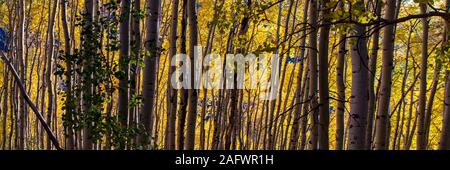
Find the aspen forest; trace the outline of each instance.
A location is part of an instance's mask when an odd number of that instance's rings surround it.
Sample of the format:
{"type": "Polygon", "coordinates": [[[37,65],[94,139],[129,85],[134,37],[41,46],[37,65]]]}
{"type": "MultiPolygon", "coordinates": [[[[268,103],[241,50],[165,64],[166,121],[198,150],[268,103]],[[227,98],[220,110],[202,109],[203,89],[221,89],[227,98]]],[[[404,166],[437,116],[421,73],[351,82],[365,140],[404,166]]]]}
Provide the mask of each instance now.
{"type": "Polygon", "coordinates": [[[450,150],[450,0],[0,0],[0,150],[450,150]]]}

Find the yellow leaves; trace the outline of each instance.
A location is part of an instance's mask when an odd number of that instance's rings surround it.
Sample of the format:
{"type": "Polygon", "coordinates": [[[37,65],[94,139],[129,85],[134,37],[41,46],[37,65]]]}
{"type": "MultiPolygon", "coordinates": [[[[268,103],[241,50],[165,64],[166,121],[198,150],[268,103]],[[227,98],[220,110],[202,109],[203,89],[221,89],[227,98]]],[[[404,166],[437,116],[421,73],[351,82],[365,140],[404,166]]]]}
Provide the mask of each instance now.
{"type": "Polygon", "coordinates": [[[376,18],[376,17],[373,13],[369,12],[365,11],[367,12],[365,12],[360,16],[358,18],[358,22],[363,24],[367,24],[368,23],[372,20],[375,20],[376,18]]]}

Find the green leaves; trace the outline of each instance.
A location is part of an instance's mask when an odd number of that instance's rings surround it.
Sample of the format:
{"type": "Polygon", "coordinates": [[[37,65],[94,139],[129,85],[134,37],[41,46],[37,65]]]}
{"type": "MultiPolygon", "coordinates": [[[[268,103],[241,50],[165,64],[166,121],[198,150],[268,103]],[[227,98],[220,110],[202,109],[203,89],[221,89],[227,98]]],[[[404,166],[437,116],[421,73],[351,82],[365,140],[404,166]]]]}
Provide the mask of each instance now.
{"type": "MultiPolygon", "coordinates": [[[[85,14],[77,17],[77,25],[81,30],[81,42],[79,49],[75,49],[72,55],[62,55],[58,58],[63,61],[67,65],[58,64],[55,74],[59,76],[66,76],[66,80],[68,79],[77,80],[77,83],[72,84],[71,90],[73,94],[66,96],[66,101],[63,107],[64,112],[63,119],[63,125],[69,129],[80,130],[86,128],[90,130],[90,138],[94,143],[102,140],[106,135],[113,139],[109,142],[116,148],[122,149],[126,140],[136,137],[140,130],[135,127],[125,127],[121,125],[116,117],[112,115],[111,110],[105,109],[111,104],[114,93],[118,87],[115,82],[126,77],[126,73],[117,68],[120,66],[132,64],[143,66],[143,60],[144,52],[133,50],[130,59],[114,62],[114,59],[120,49],[119,35],[118,26],[120,19],[118,12],[120,1],[114,0],[104,5],[108,12],[104,15],[100,15],[99,19],[94,21],[85,14]],[[71,64],[76,65],[69,74],[67,67],[71,64]],[[76,103],[82,100],[82,104],[76,103]]],[[[130,105],[137,108],[142,100],[140,96],[133,96],[130,105]]],[[[134,17],[143,17],[143,11],[133,11],[134,17]]]]}
{"type": "Polygon", "coordinates": [[[133,94],[130,99],[129,104],[130,107],[136,107],[140,105],[142,103],[143,97],[144,96],[140,95],[133,94]]]}

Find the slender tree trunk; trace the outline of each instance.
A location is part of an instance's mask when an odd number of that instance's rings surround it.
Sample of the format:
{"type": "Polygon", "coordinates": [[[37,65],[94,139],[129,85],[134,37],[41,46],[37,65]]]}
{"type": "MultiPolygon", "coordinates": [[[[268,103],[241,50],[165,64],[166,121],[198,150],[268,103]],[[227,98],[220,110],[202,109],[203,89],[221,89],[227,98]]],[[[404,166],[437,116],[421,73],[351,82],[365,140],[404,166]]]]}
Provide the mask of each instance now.
{"type": "Polygon", "coordinates": [[[330,22],[329,18],[325,15],[329,14],[330,10],[328,6],[329,4],[329,0],[322,0],[322,4],[321,15],[323,22],[326,26],[320,28],[319,44],[319,102],[319,149],[324,150],[329,150],[329,124],[330,120],[329,109],[329,89],[328,84],[329,86],[328,79],[328,58],[329,36],[330,26],[326,23],[330,22]]]}
{"type": "MultiPolygon", "coordinates": [[[[177,134],[178,134],[177,139],[177,149],[179,150],[183,150],[184,146],[185,125],[187,109],[188,99],[188,90],[184,88],[182,88],[180,93],[180,108],[178,113],[178,117],[177,134]]],[[[181,31],[180,42],[181,40],[180,47],[180,53],[182,54],[186,54],[186,46],[187,14],[187,1],[189,0],[183,0],[182,9],[181,31]]]]}
{"type": "MultiPolygon", "coordinates": [[[[412,109],[414,98],[414,85],[415,87],[414,83],[411,88],[410,97],[408,116],[407,122],[406,125],[406,129],[404,137],[404,143],[403,150],[407,150],[407,148],[406,147],[409,140],[410,133],[411,129],[411,122],[413,121],[412,114],[412,109]]],[[[413,31],[413,27],[411,27],[408,31],[408,36],[406,53],[406,57],[409,57],[411,48],[411,38],[413,31]]],[[[404,112],[406,112],[406,102],[405,100],[404,108],[404,112]]],[[[413,66],[413,70],[415,70],[414,64],[413,66]]],[[[414,71],[412,75],[415,76],[415,75],[414,71]]],[[[408,67],[408,65],[405,66],[408,67]]],[[[413,59],[414,61],[414,58],[413,59]]]]}
{"type": "MultiPolygon", "coordinates": [[[[392,84],[392,72],[393,68],[394,48],[394,25],[389,25],[384,28],[384,33],[382,43],[383,52],[382,55],[383,64],[382,69],[382,74],[380,94],[380,99],[378,105],[378,110],[376,118],[376,129],[375,140],[374,145],[376,150],[383,150],[388,149],[389,145],[389,141],[387,141],[388,128],[389,114],[389,106],[391,94],[392,84]]],[[[395,1],[386,1],[386,8],[385,19],[389,21],[394,20],[395,16],[395,1]]]]}
{"type": "MultiPolygon", "coordinates": [[[[441,134],[440,133],[439,148],[441,150],[449,150],[450,148],[450,71],[446,71],[446,78],[444,100],[443,120],[441,134]]],[[[444,20],[445,26],[443,44],[449,45],[448,44],[450,27],[449,20],[444,20]]],[[[446,0],[446,13],[450,12],[449,11],[450,5],[450,0],[446,0]]]]}
{"type": "MultiPolygon", "coordinates": [[[[307,92],[303,91],[302,92],[302,87],[304,87],[304,85],[302,85],[303,81],[304,68],[305,58],[305,49],[304,47],[306,43],[306,29],[303,30],[305,31],[302,31],[300,45],[301,49],[300,50],[301,65],[299,68],[297,78],[297,84],[295,101],[295,105],[294,118],[292,127],[291,136],[289,143],[289,150],[293,150],[296,149],[298,144],[301,120],[302,106],[303,106],[302,101],[302,96],[307,92]]],[[[309,0],[305,0],[304,2],[304,6],[303,13],[307,14],[309,4],[309,0]]],[[[306,27],[307,23],[306,23],[308,18],[306,17],[309,15],[303,15],[303,20],[302,18],[303,24],[301,25],[305,28],[306,27]]]]}
{"type": "Polygon", "coordinates": [[[431,125],[431,121],[433,112],[433,105],[435,96],[437,91],[437,87],[439,83],[439,79],[441,70],[441,65],[440,61],[436,61],[433,75],[432,84],[430,91],[430,93],[426,107],[425,118],[425,125],[426,131],[425,129],[426,143],[426,147],[429,147],[429,138],[431,125]]]}
{"type": "MultiPolygon", "coordinates": [[[[21,75],[21,79],[25,80],[23,75],[25,75],[26,71],[26,67],[24,66],[25,54],[25,7],[25,0],[19,0],[18,5],[18,13],[19,17],[17,33],[18,38],[17,47],[17,55],[19,58],[20,71],[19,74],[21,75]]],[[[18,149],[22,149],[20,150],[26,149],[26,134],[25,127],[27,122],[25,112],[24,107],[21,107],[24,105],[24,101],[20,99],[19,100],[19,105],[20,109],[18,113],[19,114],[18,119],[19,120],[18,124],[18,140],[19,138],[18,145],[18,149]]],[[[24,85],[26,86],[26,81],[24,85]]]]}
{"type": "MultiPolygon", "coordinates": [[[[59,3],[58,1],[53,2],[53,3],[52,12],[49,15],[48,32],[47,32],[49,40],[48,41],[49,45],[47,49],[47,66],[46,75],[47,91],[48,95],[47,116],[47,121],[50,125],[51,123],[53,114],[54,100],[53,86],[52,82],[53,70],[53,65],[54,53],[55,52],[54,47],[55,36],[54,33],[54,28],[56,17],[56,15],[59,3]]],[[[51,148],[51,144],[49,138],[47,140],[47,149],[50,150],[51,148]]],[[[51,7],[52,3],[49,3],[49,7],[50,5],[51,7]]]]}
{"type": "MultiPolygon", "coordinates": [[[[85,10],[87,18],[87,22],[84,27],[86,27],[86,29],[92,29],[86,31],[93,31],[92,23],[94,22],[95,12],[95,4],[94,0],[85,0],[85,10]]],[[[83,148],[83,150],[92,150],[93,148],[93,141],[90,127],[92,126],[91,122],[89,121],[85,122],[89,125],[84,126],[82,138],[83,148]]],[[[93,90],[92,83],[88,82],[84,84],[85,88],[84,90],[83,88],[83,97],[93,95],[93,90]]],[[[83,111],[85,115],[89,114],[89,110],[92,108],[91,104],[86,101],[82,101],[80,102],[83,106],[83,111]]],[[[90,63],[89,59],[87,63],[90,63]]],[[[87,75],[89,77],[93,75],[87,75]]],[[[81,67],[85,67],[87,66],[83,66],[81,67]]]]}
{"type": "MultiPolygon", "coordinates": [[[[336,138],[335,149],[338,150],[343,150],[344,148],[344,132],[345,110],[345,99],[346,101],[345,92],[345,73],[344,69],[345,65],[345,57],[347,52],[346,45],[347,41],[346,40],[346,34],[342,33],[339,38],[340,45],[339,46],[339,52],[337,60],[336,73],[336,82],[338,97],[337,103],[336,120],[336,138]]],[[[344,2],[340,2],[339,6],[339,10],[344,10],[344,2]]]]}
{"type": "MultiPolygon", "coordinates": [[[[290,101],[289,99],[291,95],[285,95],[284,101],[283,108],[282,112],[284,113],[289,112],[286,123],[288,124],[284,125],[284,120],[285,114],[283,114],[283,119],[280,124],[281,128],[281,147],[280,149],[284,150],[289,148],[288,139],[290,142],[292,138],[289,138],[289,132],[296,133],[295,136],[295,142],[298,142],[298,131],[299,119],[292,121],[293,116],[295,117],[294,111],[299,108],[301,108],[301,103],[299,107],[295,106],[297,99],[303,93],[302,91],[301,80],[303,79],[302,75],[303,75],[304,60],[302,59],[304,54],[300,54],[300,64],[294,64],[293,70],[297,70],[297,65],[301,65],[299,71],[297,74],[297,79],[301,83],[297,83],[300,87],[295,88],[295,92],[290,101]],[[287,105],[291,100],[290,106],[293,110],[287,110],[287,105]],[[294,123],[297,123],[296,131],[294,132],[294,123]]],[[[297,25],[297,15],[294,15],[297,13],[301,0],[296,0],[295,3],[292,0],[292,5],[294,5],[293,15],[292,22],[289,34],[294,34],[297,25]]],[[[295,77],[295,72],[291,71],[289,78],[287,91],[292,91],[294,84],[293,82],[295,77]]],[[[292,38],[289,38],[287,45],[288,45],[288,49],[292,49],[292,38]]],[[[290,50],[287,50],[287,56],[291,56],[290,50]]],[[[301,37],[301,42],[304,41],[304,37],[301,37]]],[[[304,45],[300,48],[300,52],[303,49],[304,45]]],[[[287,30],[286,32],[285,38],[287,35],[287,30]]],[[[302,111],[298,111],[299,114],[302,111]]],[[[280,103],[281,105],[281,100],[280,103]]]]}
{"type": "MultiPolygon", "coordinates": [[[[167,150],[175,150],[175,136],[176,138],[175,131],[176,122],[177,100],[178,95],[176,89],[171,85],[170,78],[175,71],[176,67],[171,65],[169,68],[168,76],[167,99],[167,112],[168,122],[166,127],[168,132],[167,134],[165,146],[167,150]]],[[[170,40],[169,59],[170,63],[172,63],[174,59],[173,57],[177,54],[177,42],[178,16],[178,12],[179,0],[172,0],[172,12],[170,33],[169,42],[170,40]]]]}
{"type": "MultiPolygon", "coordinates": [[[[380,33],[380,29],[375,29],[374,33],[372,37],[372,46],[370,59],[369,64],[369,72],[369,102],[368,111],[367,124],[366,135],[365,140],[367,149],[371,149],[372,141],[372,136],[374,120],[374,116],[376,109],[376,103],[377,97],[375,91],[375,80],[377,69],[377,65],[379,46],[380,33]]],[[[375,13],[377,17],[377,18],[381,18],[381,14],[382,0],[373,0],[374,3],[375,1],[375,13]]],[[[379,27],[379,24],[375,24],[374,28],[379,27]]]]}
{"type": "MultiPolygon", "coordinates": [[[[409,150],[411,146],[412,142],[417,126],[417,122],[418,118],[417,113],[415,117],[414,115],[414,121],[412,124],[412,127],[408,134],[407,132],[406,140],[404,148],[404,150],[409,150]]],[[[410,118],[411,116],[410,120],[412,119],[413,109],[415,104],[414,99],[414,90],[415,84],[411,87],[413,88],[410,97],[409,115],[410,118]]],[[[417,80],[418,76],[416,73],[416,68],[414,65],[413,70],[413,75],[417,76],[416,77],[417,80]]],[[[409,128],[411,125],[409,122],[410,125],[407,125],[409,131],[409,128]]],[[[417,109],[416,110],[417,112],[417,109]]]]}
{"type": "MultiPolygon", "coordinates": [[[[6,150],[7,134],[7,125],[8,107],[8,99],[9,95],[5,94],[4,94],[2,100],[3,98],[2,109],[3,114],[2,121],[2,144],[1,148],[2,150],[6,150]]],[[[4,93],[9,93],[8,92],[9,88],[8,89],[10,83],[9,82],[9,75],[5,63],[4,67],[3,80],[2,84],[3,82],[6,86],[3,87],[4,93]]]]}
{"type": "Polygon", "coordinates": [[[187,13],[189,21],[190,34],[189,55],[191,63],[190,62],[191,71],[190,80],[190,84],[191,89],[189,89],[189,113],[187,119],[186,137],[184,149],[189,150],[193,150],[195,145],[195,129],[197,114],[198,92],[194,86],[195,78],[194,74],[195,70],[195,65],[194,59],[196,47],[198,43],[198,33],[197,18],[196,9],[195,4],[196,6],[196,0],[188,0],[187,9],[187,13]]]}
{"type": "MultiPolygon", "coordinates": [[[[276,98],[270,101],[269,112],[269,119],[267,131],[268,137],[267,147],[264,148],[267,149],[273,149],[274,144],[275,132],[272,132],[276,130],[275,128],[277,123],[276,123],[278,119],[274,119],[275,116],[276,98]]],[[[276,48],[273,52],[277,55],[279,55],[280,41],[281,23],[283,7],[283,1],[280,1],[280,3],[278,3],[278,9],[276,33],[276,38],[275,40],[276,44],[276,48]]],[[[276,87],[270,87],[271,92],[272,90],[276,91],[274,95],[278,95],[279,90],[277,86],[276,89],[272,89],[276,87]]],[[[282,68],[282,66],[278,66],[280,71],[282,68]]],[[[274,97],[279,97],[277,96],[270,96],[271,98],[274,97]]],[[[281,62],[282,60],[282,55],[280,58],[281,62]]]]}
{"type": "Polygon", "coordinates": [[[70,122],[74,120],[74,104],[72,90],[72,59],[71,54],[72,56],[71,43],[71,37],[68,25],[66,8],[67,10],[67,0],[61,0],[61,18],[64,34],[65,51],[66,63],[66,86],[67,86],[65,106],[66,110],[65,116],[69,119],[67,126],[65,128],[65,140],[66,138],[65,144],[65,148],[69,150],[71,150],[75,149],[74,132],[74,128],[72,123],[70,122]]]}
{"type": "Polygon", "coordinates": [[[144,62],[145,62],[144,74],[143,87],[143,104],[140,115],[140,119],[143,125],[145,130],[145,134],[141,136],[140,141],[140,145],[146,146],[150,145],[153,137],[153,131],[154,105],[156,89],[155,89],[157,81],[157,71],[159,63],[160,53],[159,43],[160,10],[161,0],[147,0],[146,5],[148,16],[146,21],[147,29],[146,38],[146,42],[145,46],[150,56],[145,56],[144,62]]]}
{"type": "MultiPolygon", "coordinates": [[[[241,122],[240,120],[241,114],[241,110],[242,106],[239,97],[243,90],[238,90],[238,76],[237,71],[234,71],[233,76],[233,89],[229,89],[230,99],[230,103],[231,105],[229,117],[228,119],[227,136],[225,139],[225,149],[235,150],[237,138],[234,136],[237,136],[239,132],[238,131],[241,122]]],[[[240,27],[237,36],[244,40],[244,37],[248,29],[250,19],[248,16],[244,16],[241,21],[240,27]]],[[[249,10],[251,10],[252,1],[248,0],[245,7],[249,10]]],[[[240,55],[244,50],[240,47],[235,51],[240,55]]],[[[238,63],[235,63],[238,61],[232,61],[235,68],[237,68],[238,63]]],[[[230,50],[233,48],[229,48],[230,50]]],[[[270,144],[270,139],[269,142],[270,144]]]]}
{"type": "MultiPolygon", "coordinates": [[[[353,29],[355,30],[354,36],[357,36],[351,40],[351,47],[352,69],[352,85],[350,101],[350,113],[349,122],[348,145],[350,150],[360,150],[365,149],[365,134],[367,126],[368,98],[368,74],[369,70],[367,68],[368,60],[367,41],[365,37],[365,27],[360,25],[355,25],[353,29]]],[[[356,7],[364,9],[364,1],[358,0],[355,5],[355,9],[356,7]]]]}
{"type": "MultiPolygon", "coordinates": [[[[284,27],[284,32],[283,39],[279,38],[277,38],[277,50],[280,49],[281,53],[279,57],[280,63],[284,64],[279,66],[279,73],[281,76],[280,82],[277,88],[277,92],[278,94],[274,100],[274,105],[275,103],[273,110],[277,114],[275,119],[274,122],[272,135],[272,139],[270,140],[272,143],[271,147],[274,149],[277,143],[277,138],[279,132],[280,134],[279,126],[283,126],[284,124],[285,118],[285,114],[281,115],[280,116],[280,111],[283,99],[283,88],[286,77],[286,71],[288,66],[288,62],[283,62],[283,59],[286,54],[286,58],[291,57],[289,56],[290,52],[290,44],[288,44],[287,50],[286,47],[286,43],[288,43],[289,28],[289,24],[293,7],[294,2],[293,0],[289,0],[289,7],[286,15],[284,27]],[[275,107],[277,108],[275,111],[275,107]]],[[[279,26],[278,30],[282,27],[281,22],[282,14],[280,10],[279,22],[279,26]]],[[[278,50],[275,54],[279,54],[278,50]]],[[[286,95],[287,98],[290,95],[286,95]]],[[[277,35],[277,37],[281,37],[279,36],[277,35]]]]}
{"type": "MultiPolygon", "coordinates": [[[[307,140],[307,133],[308,121],[309,107],[308,109],[309,105],[306,103],[304,104],[303,105],[303,112],[301,120],[300,135],[300,144],[299,149],[304,151],[307,145],[306,138],[307,140]]],[[[303,102],[306,102],[308,99],[309,101],[309,90],[310,72],[308,71],[309,69],[306,69],[304,84],[305,88],[305,92],[303,95],[303,102]]],[[[309,62],[307,66],[306,67],[308,68],[309,66],[309,62]]]]}
{"type": "MultiPolygon", "coordinates": [[[[420,82],[419,105],[418,114],[419,118],[418,119],[417,142],[416,141],[417,150],[422,150],[426,149],[426,129],[425,124],[426,126],[425,118],[426,118],[425,114],[426,104],[427,81],[428,49],[428,23],[427,18],[423,18],[421,19],[423,26],[422,31],[422,52],[421,61],[420,82]]],[[[423,3],[420,3],[420,10],[423,15],[427,12],[426,7],[427,9],[427,4],[423,3]]]]}
{"type": "MultiPolygon", "coordinates": [[[[209,28],[208,36],[206,42],[205,55],[210,54],[212,50],[213,47],[214,39],[216,28],[217,23],[215,22],[211,22],[209,28]]],[[[200,144],[200,150],[205,149],[205,140],[204,142],[205,135],[204,131],[205,121],[205,117],[208,106],[208,105],[203,104],[202,106],[201,119],[200,144]]],[[[214,3],[214,12],[212,20],[216,20],[214,19],[220,16],[219,15],[222,9],[225,2],[225,0],[215,0],[214,3]]],[[[203,90],[203,103],[204,103],[208,100],[207,95],[207,91],[208,91],[205,87],[203,90]]],[[[217,115],[218,114],[214,115],[214,122],[217,123],[217,115]]],[[[216,106],[214,103],[212,106],[212,110],[216,110],[216,106]]],[[[211,130],[211,126],[213,121],[211,121],[210,124],[209,130],[211,130]]],[[[209,140],[210,133],[209,135],[208,133],[208,137],[207,139],[209,140]]],[[[212,90],[212,95],[214,96],[214,92],[212,90]]],[[[206,145],[208,145],[208,141],[206,141],[206,145]]],[[[214,98],[211,100],[215,101],[215,99],[214,98]]],[[[212,112],[215,113],[219,113],[217,112],[212,112]]],[[[213,136],[213,140],[214,142],[214,138],[213,136]]]]}
{"type": "Polygon", "coordinates": [[[317,23],[317,9],[318,2],[315,0],[310,0],[310,5],[309,14],[310,18],[308,21],[309,25],[313,28],[309,36],[309,52],[308,50],[309,58],[310,82],[309,89],[310,109],[311,121],[311,125],[309,145],[309,149],[315,150],[317,149],[318,133],[318,110],[317,105],[318,107],[317,90],[318,86],[317,73],[318,72],[317,65],[317,28],[318,30],[317,23]]]}
{"type": "Polygon", "coordinates": [[[129,74],[130,70],[129,66],[130,54],[130,32],[131,4],[130,0],[121,0],[121,12],[120,35],[120,43],[121,47],[120,52],[119,67],[121,71],[121,74],[119,78],[119,84],[118,107],[118,115],[122,128],[126,128],[128,124],[129,108],[128,109],[129,95],[129,74]]]}
{"type": "MultiPolygon", "coordinates": [[[[405,118],[404,110],[402,110],[402,108],[405,104],[405,96],[407,95],[408,91],[405,91],[406,86],[406,82],[408,75],[408,68],[409,58],[409,54],[408,51],[405,57],[405,64],[404,71],[402,79],[401,88],[401,97],[397,105],[392,112],[393,115],[396,108],[397,109],[398,107],[398,110],[396,114],[396,119],[395,128],[392,145],[392,150],[396,150],[398,145],[397,145],[401,138],[401,136],[402,132],[398,129],[403,127],[404,116],[405,118]]],[[[408,47],[409,45],[409,37],[408,39],[408,47]]]]}
{"type": "Polygon", "coordinates": [[[450,132],[450,103],[450,71],[447,71],[446,74],[446,78],[445,91],[444,108],[442,128],[440,136],[439,145],[439,149],[442,150],[449,150],[450,148],[450,136],[449,138],[450,132]]]}
{"type": "MultiPolygon", "coordinates": [[[[142,55],[141,54],[142,45],[141,40],[142,42],[140,27],[141,21],[140,23],[142,17],[135,13],[141,13],[141,0],[134,0],[133,10],[132,15],[133,13],[131,24],[132,29],[131,34],[132,38],[131,43],[130,41],[132,50],[130,54],[132,58],[137,61],[141,59],[142,55]]],[[[131,74],[130,79],[130,90],[129,97],[132,98],[140,95],[140,73],[141,67],[136,63],[132,63],[130,70],[131,74]]],[[[130,117],[129,126],[132,128],[139,128],[138,124],[139,119],[138,112],[139,114],[139,109],[138,105],[129,106],[129,113],[130,117]]],[[[135,138],[136,143],[139,137],[135,138]]]]}

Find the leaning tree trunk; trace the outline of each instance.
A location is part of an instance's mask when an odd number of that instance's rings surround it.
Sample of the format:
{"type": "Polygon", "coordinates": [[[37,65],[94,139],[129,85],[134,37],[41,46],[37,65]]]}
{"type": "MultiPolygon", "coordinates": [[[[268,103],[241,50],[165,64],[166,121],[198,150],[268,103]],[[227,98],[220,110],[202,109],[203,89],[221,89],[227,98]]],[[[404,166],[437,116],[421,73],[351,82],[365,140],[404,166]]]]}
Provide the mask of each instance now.
{"type": "MultiPolygon", "coordinates": [[[[384,33],[382,43],[382,50],[383,48],[382,57],[382,63],[383,61],[382,70],[382,75],[380,91],[380,97],[378,105],[378,109],[376,123],[376,130],[374,145],[376,150],[383,150],[388,149],[389,145],[389,141],[387,141],[388,127],[389,119],[389,106],[391,94],[392,84],[392,72],[393,68],[394,48],[394,25],[387,25],[384,29],[384,33]]],[[[395,16],[395,1],[388,1],[386,3],[385,18],[388,22],[394,20],[395,16]]]]}
{"type": "MultiPolygon", "coordinates": [[[[62,149],[59,144],[59,143],[55,135],[51,130],[49,124],[45,121],[43,116],[38,110],[38,109],[34,103],[32,103],[31,99],[27,93],[25,87],[22,82],[18,74],[10,60],[0,51],[0,56],[7,66],[12,73],[16,83],[25,101],[30,107],[35,114],[38,120],[47,134],[49,139],[53,145],[57,150],[61,150],[62,149]]],[[[12,132],[11,130],[9,138],[12,139],[12,132]]],[[[10,149],[12,149],[12,141],[10,141],[10,149]]]]}

